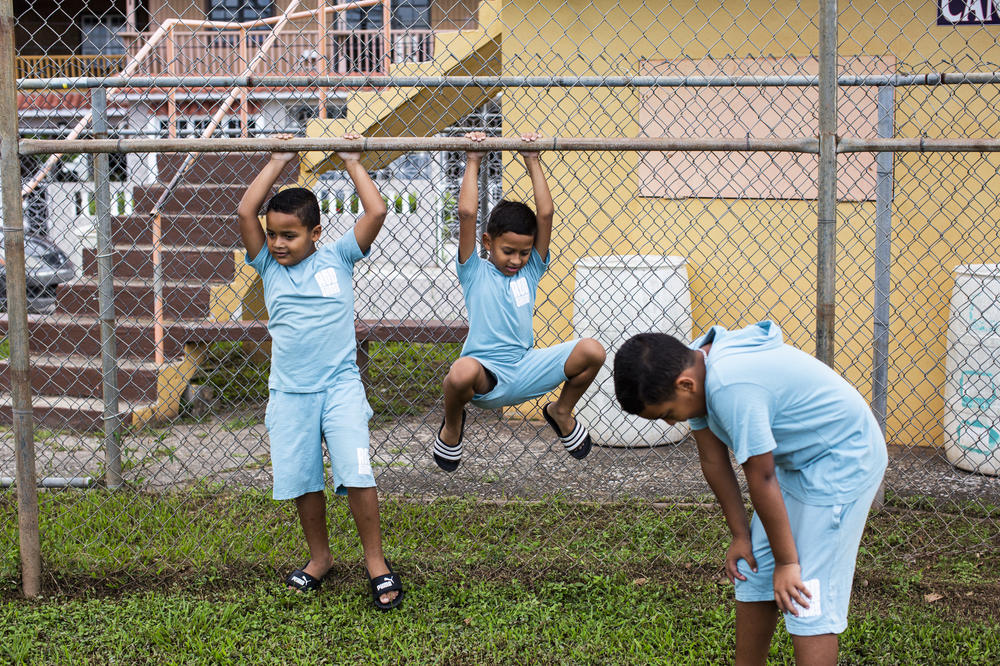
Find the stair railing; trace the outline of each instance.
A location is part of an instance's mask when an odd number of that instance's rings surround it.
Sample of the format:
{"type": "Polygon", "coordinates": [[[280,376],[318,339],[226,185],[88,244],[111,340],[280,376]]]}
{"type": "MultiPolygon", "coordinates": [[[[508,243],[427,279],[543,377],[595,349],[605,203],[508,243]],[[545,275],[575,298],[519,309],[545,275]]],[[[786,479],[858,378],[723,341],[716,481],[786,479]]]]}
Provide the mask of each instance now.
{"type": "MultiPolygon", "coordinates": [[[[198,153],[188,153],[151,210],[154,314],[154,331],[155,361],[161,365],[165,360],[163,301],[163,277],[161,251],[162,225],[162,210],[186,175],[198,153]]],[[[256,68],[267,54],[289,21],[296,18],[304,18],[317,15],[325,16],[329,12],[337,12],[383,4],[388,7],[389,0],[366,0],[331,6],[324,5],[312,10],[294,11],[301,0],[293,0],[282,15],[278,17],[235,24],[211,21],[178,20],[175,24],[198,28],[213,27],[239,28],[243,34],[247,29],[274,23],[272,31],[243,70],[241,76],[249,76],[255,73],[256,68]]],[[[245,89],[235,86],[214,114],[209,124],[202,133],[200,138],[206,139],[212,136],[237,99],[245,96],[245,89]]],[[[388,21],[386,21],[386,41],[385,51],[388,55],[390,47],[388,21]]],[[[325,42],[327,36],[322,33],[318,36],[321,42],[325,42]]],[[[388,9],[383,14],[385,20],[388,9]]]]}
{"type": "MultiPolygon", "coordinates": [[[[150,39],[131,60],[117,76],[122,77],[130,77],[164,37],[168,35],[178,19],[167,19],[156,31],[150,39]]],[[[62,153],[50,155],[44,164],[30,181],[22,187],[22,198],[26,197],[33,192],[48,174],[61,159],[62,153]]],[[[65,140],[69,141],[77,139],[93,118],[93,109],[86,112],[78,123],[66,137],[65,140]]],[[[107,93],[109,98],[118,92],[118,88],[111,88],[107,93]]]]}

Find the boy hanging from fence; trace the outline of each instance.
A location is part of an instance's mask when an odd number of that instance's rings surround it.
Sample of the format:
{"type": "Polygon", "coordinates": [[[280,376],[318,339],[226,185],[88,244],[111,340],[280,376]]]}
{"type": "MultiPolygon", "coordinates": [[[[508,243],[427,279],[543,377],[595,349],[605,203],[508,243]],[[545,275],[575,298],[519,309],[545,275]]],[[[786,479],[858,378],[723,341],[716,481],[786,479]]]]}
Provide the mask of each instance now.
{"type": "Polygon", "coordinates": [[[764,664],[780,610],[792,639],[797,663],[835,664],[838,656],[838,635],[847,627],[847,613],[858,548],[869,510],[886,469],[887,453],[883,435],[863,397],[832,369],[810,355],[783,343],[781,330],[767,320],[733,332],[716,325],[689,346],[666,334],[644,333],[628,340],[616,355],[614,366],[615,395],[626,412],[671,423],[688,420],[694,433],[703,473],[721,506],[733,537],[725,558],[725,573],[736,588],[736,663],[764,664]],[[755,513],[749,524],[739,486],[729,459],[730,450],[743,469],[755,513]]]}
{"type": "Polygon", "coordinates": [[[275,152],[244,194],[238,209],[239,226],[249,264],[260,274],[269,317],[268,329],[272,339],[272,355],[265,423],[269,433],[274,481],[273,498],[294,500],[310,553],[308,564],[286,576],[287,587],[300,592],[316,590],[333,564],[325,516],[325,476],[321,438],[326,441],[337,495],[346,494],[361,542],[374,605],[384,611],[400,605],[404,596],[399,575],[393,572],[382,551],[378,498],[369,458],[368,421],[372,415],[357,366],[353,282],[353,264],[367,255],[386,217],[386,205],[356,152],[338,152],[355,186],[364,210],[354,227],[333,244],[315,247],[321,233],[319,204],[314,194],[306,188],[288,188],[275,194],[266,205],[266,227],[262,229],[257,215],[276,180],[295,152],[275,152]]]}
{"type": "MultiPolygon", "coordinates": [[[[543,406],[541,412],[570,456],[582,460],[591,450],[591,438],[586,428],[573,417],[574,407],[595,378],[606,357],[601,343],[589,338],[565,342],[546,349],[534,349],[532,322],[537,285],[550,263],[549,249],[554,208],[538,152],[521,151],[532,186],[535,211],[523,203],[503,200],[490,213],[481,241],[489,257],[483,260],[476,253],[478,179],[483,152],[468,151],[458,204],[460,227],[457,270],[469,318],[469,333],[460,357],[452,366],[444,381],[444,418],[434,443],[434,460],[444,471],[453,472],[461,462],[467,403],[486,409],[519,404],[564,385],[558,399],[543,406]]],[[[465,135],[475,143],[485,139],[484,132],[473,132],[465,135]]],[[[536,132],[520,136],[527,143],[542,137],[536,132]]]]}

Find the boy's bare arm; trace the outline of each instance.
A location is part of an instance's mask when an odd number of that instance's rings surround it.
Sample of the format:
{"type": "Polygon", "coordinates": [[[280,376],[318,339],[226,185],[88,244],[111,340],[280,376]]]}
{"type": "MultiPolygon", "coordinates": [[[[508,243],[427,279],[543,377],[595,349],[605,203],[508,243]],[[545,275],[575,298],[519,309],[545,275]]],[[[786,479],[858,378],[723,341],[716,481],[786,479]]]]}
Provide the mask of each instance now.
{"type": "MultiPolygon", "coordinates": [[[[459,262],[464,264],[471,256],[475,250],[476,236],[476,226],[479,204],[479,191],[478,182],[480,168],[484,152],[466,151],[466,167],[461,185],[457,211],[459,219],[459,262]]],[[[464,136],[476,143],[483,141],[486,137],[485,132],[470,132],[464,136]]]]}
{"type": "MultiPolygon", "coordinates": [[[[554,205],[541,162],[539,152],[521,152],[522,157],[531,181],[537,221],[537,229],[534,247],[544,261],[547,256],[551,238],[554,209],[554,205]]],[[[522,141],[531,142],[543,137],[537,132],[521,134],[522,141]]]]}
{"type": "Polygon", "coordinates": [[[752,553],[749,523],[738,482],[729,459],[728,448],[708,428],[693,431],[697,445],[700,463],[703,473],[722,509],[732,536],[732,541],[727,553],[725,564],[725,572],[730,581],[746,578],[737,570],[738,559],[745,559],[754,571],[757,564],[752,553]]]}
{"type": "MultiPolygon", "coordinates": [[[[287,164],[297,156],[295,152],[276,152],[271,154],[271,159],[260,171],[245,192],[238,206],[238,220],[241,237],[249,259],[255,258],[266,242],[265,233],[261,226],[258,215],[274,184],[287,164]]],[[[285,139],[291,138],[290,134],[282,134],[275,137],[285,139]]]]}
{"type": "MultiPolygon", "coordinates": [[[[387,206],[371,177],[360,161],[361,156],[360,152],[338,152],[338,156],[343,160],[347,172],[351,178],[357,192],[363,208],[363,213],[356,223],[354,229],[355,238],[362,252],[367,253],[373,244],[383,225],[387,212],[387,206]]],[[[361,139],[360,135],[352,133],[344,134],[345,139],[361,139]]]]}
{"type": "Polygon", "coordinates": [[[801,579],[801,572],[797,551],[781,489],[777,480],[772,452],[749,457],[743,465],[752,504],[764,527],[775,560],[774,585],[775,601],[779,610],[797,615],[793,600],[803,607],[808,607],[809,594],[801,579]]]}

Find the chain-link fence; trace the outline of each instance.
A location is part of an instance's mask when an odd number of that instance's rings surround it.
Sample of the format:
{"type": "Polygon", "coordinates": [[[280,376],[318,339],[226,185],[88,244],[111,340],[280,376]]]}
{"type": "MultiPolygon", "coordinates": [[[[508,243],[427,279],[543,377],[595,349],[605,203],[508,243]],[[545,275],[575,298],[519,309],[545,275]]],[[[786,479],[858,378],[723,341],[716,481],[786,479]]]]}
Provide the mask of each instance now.
{"type": "MultiPolygon", "coordinates": [[[[257,141],[287,131],[310,146],[281,180],[311,188],[320,200],[324,243],[349,230],[360,212],[358,199],[331,147],[348,130],[372,137],[428,139],[364,153],[389,208],[385,228],[355,274],[358,358],[373,409],[371,452],[379,489],[389,503],[466,496],[480,502],[550,500],[594,503],[594,522],[618,503],[637,501],[652,522],[674,508],[711,498],[685,431],[637,421],[620,413],[606,369],[578,408],[599,445],[583,463],[567,456],[540,417],[541,400],[501,411],[470,410],[463,465],[450,476],[434,466],[430,448],[442,418],[441,383],[466,334],[465,310],[455,271],[458,186],[465,166],[460,135],[478,129],[495,138],[535,129],[552,138],[542,158],[556,208],[551,265],[540,286],[534,323],[537,347],[583,336],[597,337],[611,353],[632,333],[661,329],[689,339],[716,323],[734,328],[767,318],[779,321],[788,342],[815,353],[817,337],[831,336],[832,364],[868,398],[885,428],[892,456],[885,483],[889,508],[924,508],[996,528],[1000,464],[1000,244],[992,212],[1000,192],[996,151],[1000,8],[970,0],[841,3],[728,2],[704,3],[389,0],[337,5],[308,2],[152,0],[83,3],[61,0],[51,4],[13,2],[28,330],[0,317],[5,334],[26,336],[30,349],[31,417],[47,549],[63,554],[70,569],[127,571],[172,536],[169,532],[78,530],[61,518],[121,510],[141,524],[158,518],[168,498],[186,517],[169,520],[170,530],[211,530],[217,517],[232,520],[248,496],[266,496],[272,480],[265,427],[269,346],[260,281],[245,261],[235,220],[236,202],[268,156],[217,143],[196,155],[173,139],[257,141]],[[826,189],[835,208],[823,212],[823,85],[836,93],[836,162],[826,189]],[[117,142],[101,156],[84,140],[106,137],[117,142]],[[821,53],[823,30],[836,30],[835,51],[821,53]],[[832,7],[836,25],[825,29],[821,17],[832,7]],[[832,62],[838,85],[822,73],[832,62]]],[[[490,152],[481,174],[481,218],[501,196],[530,201],[530,183],[515,151],[490,152]]],[[[13,487],[19,444],[10,428],[0,443],[0,478],[13,487]]],[[[12,492],[0,490],[0,530],[13,534],[18,520],[12,492]]],[[[958,547],[955,531],[920,536],[935,550],[958,547]]],[[[233,559],[259,557],[259,543],[230,543],[233,559]]],[[[538,549],[574,549],[562,534],[539,538],[538,549]]],[[[8,424],[23,410],[4,392],[0,412],[8,424]]],[[[0,560],[17,567],[16,541],[6,540],[0,560]]],[[[16,376],[13,357],[3,366],[4,391],[16,376]]],[[[719,535],[701,535],[695,542],[710,550],[719,535]]],[[[299,556],[281,551],[268,557],[289,562],[299,556]]]]}

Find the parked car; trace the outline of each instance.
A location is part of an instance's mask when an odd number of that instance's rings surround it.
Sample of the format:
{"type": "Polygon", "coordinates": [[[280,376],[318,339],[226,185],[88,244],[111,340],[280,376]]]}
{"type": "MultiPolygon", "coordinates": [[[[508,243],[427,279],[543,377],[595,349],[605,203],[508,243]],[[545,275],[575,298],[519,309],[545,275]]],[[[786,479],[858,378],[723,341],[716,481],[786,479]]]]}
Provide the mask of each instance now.
{"type": "MultiPolygon", "coordinates": [[[[25,234],[25,259],[27,302],[29,312],[48,313],[54,310],[58,285],[73,279],[76,274],[75,268],[66,255],[52,242],[42,236],[25,234]]],[[[7,274],[5,261],[3,237],[0,233],[0,311],[6,311],[7,290],[6,285],[7,274]]]]}

